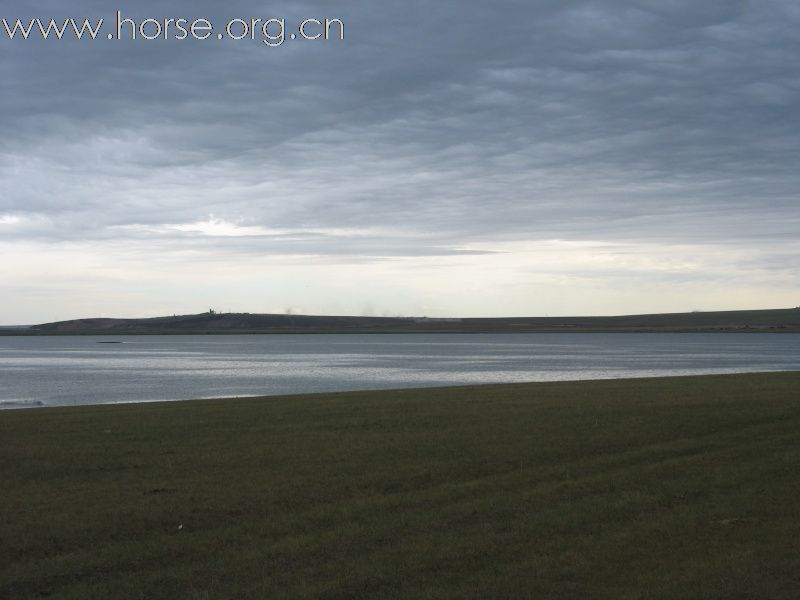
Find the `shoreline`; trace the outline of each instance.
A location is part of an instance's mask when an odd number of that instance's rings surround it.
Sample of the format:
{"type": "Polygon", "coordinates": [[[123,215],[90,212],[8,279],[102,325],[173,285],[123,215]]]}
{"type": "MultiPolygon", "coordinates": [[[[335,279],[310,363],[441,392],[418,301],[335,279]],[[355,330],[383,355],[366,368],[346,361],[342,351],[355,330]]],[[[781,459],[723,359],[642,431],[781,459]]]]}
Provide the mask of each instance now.
{"type": "Polygon", "coordinates": [[[580,384],[592,384],[614,382],[622,383],[647,382],[668,382],[673,380],[726,378],[731,377],[788,374],[800,375],[800,370],[766,370],[764,371],[746,371],[699,373],[690,373],[671,375],[644,375],[640,377],[603,377],[588,379],[556,379],[550,380],[472,384],[350,389],[349,390],[271,394],[251,394],[228,396],[215,396],[206,398],[134,400],[77,404],[48,404],[40,400],[31,400],[29,407],[27,401],[0,401],[0,414],[7,411],[35,411],[100,407],[148,405],[164,404],[223,403],[249,400],[253,401],[318,399],[346,395],[368,395],[397,394],[428,391],[435,392],[471,392],[478,393],[498,388],[515,388],[533,386],[580,384]]]}
{"type": "Polygon", "coordinates": [[[32,325],[25,329],[0,328],[0,334],[8,335],[75,334],[99,334],[103,335],[134,334],[174,335],[179,334],[289,334],[304,333],[327,334],[350,333],[530,333],[592,332],[603,333],[628,332],[800,332],[800,308],[745,310],[603,316],[515,317],[469,317],[459,318],[339,316],[208,312],[200,314],[145,318],[87,318],[32,325]]]}
{"type": "Polygon", "coordinates": [[[744,328],[672,329],[645,328],[637,329],[584,329],[572,328],[564,329],[496,330],[410,330],[406,331],[386,330],[351,330],[329,331],[325,330],[257,331],[191,331],[169,332],[138,332],[134,331],[102,332],[95,331],[82,333],[70,332],[10,332],[0,331],[0,337],[50,337],[153,336],[205,336],[228,335],[254,336],[313,335],[469,335],[495,334],[512,335],[535,334],[727,334],[735,333],[750,334],[800,334],[800,328],[794,329],[776,327],[764,329],[742,327],[744,328]]]}

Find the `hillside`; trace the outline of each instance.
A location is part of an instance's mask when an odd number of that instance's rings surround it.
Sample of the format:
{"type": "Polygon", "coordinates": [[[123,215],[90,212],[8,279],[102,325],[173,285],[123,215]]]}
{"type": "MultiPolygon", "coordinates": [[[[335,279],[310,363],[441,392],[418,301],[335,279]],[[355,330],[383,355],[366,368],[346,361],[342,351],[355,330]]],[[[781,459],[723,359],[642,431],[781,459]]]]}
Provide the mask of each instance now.
{"type": "Polygon", "coordinates": [[[327,316],[235,313],[210,313],[150,318],[90,318],[34,325],[23,332],[19,330],[0,332],[8,334],[50,335],[55,334],[162,334],[233,333],[385,333],[430,332],[472,333],[483,332],[711,332],[800,332],[800,308],[788,309],[660,314],[599,317],[542,317],[446,319],[403,317],[327,316]]]}

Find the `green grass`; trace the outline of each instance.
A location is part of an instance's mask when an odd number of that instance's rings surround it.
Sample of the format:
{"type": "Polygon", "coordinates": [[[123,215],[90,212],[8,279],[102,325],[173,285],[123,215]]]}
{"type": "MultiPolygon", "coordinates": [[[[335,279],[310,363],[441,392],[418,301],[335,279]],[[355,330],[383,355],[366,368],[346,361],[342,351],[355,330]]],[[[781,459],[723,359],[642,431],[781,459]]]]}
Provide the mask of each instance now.
{"type": "Polygon", "coordinates": [[[800,373],[494,386],[1,412],[0,422],[0,598],[132,599],[311,598],[776,598],[800,598],[800,373]]]}

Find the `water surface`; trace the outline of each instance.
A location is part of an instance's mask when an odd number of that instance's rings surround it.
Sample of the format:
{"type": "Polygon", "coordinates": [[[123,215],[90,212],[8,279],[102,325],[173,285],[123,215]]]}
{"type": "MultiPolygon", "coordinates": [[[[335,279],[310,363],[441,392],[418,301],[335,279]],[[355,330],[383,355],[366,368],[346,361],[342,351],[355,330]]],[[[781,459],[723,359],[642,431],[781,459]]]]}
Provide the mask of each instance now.
{"type": "Polygon", "coordinates": [[[784,334],[557,333],[553,334],[406,334],[150,336],[0,337],[0,407],[48,406],[149,401],[451,385],[771,371],[800,370],[800,335],[784,334]]]}

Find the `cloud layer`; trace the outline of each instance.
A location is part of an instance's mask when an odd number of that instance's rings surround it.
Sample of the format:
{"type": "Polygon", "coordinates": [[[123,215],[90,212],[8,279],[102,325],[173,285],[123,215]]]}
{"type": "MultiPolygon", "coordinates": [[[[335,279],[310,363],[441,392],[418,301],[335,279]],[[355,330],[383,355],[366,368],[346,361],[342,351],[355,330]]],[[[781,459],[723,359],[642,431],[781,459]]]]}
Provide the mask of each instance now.
{"type": "MultiPolygon", "coordinates": [[[[5,322],[84,316],[88,310],[118,315],[191,310],[197,302],[228,303],[235,309],[260,311],[292,306],[312,312],[483,314],[605,313],[797,304],[800,168],[800,9],[793,0],[612,0],[548,2],[306,2],[265,15],[253,2],[200,2],[185,6],[155,2],[120,3],[118,8],[131,18],[201,16],[219,22],[233,17],[342,18],[345,41],[289,42],[275,49],[256,42],[72,42],[0,40],[0,184],[0,283],[6,303],[5,322]],[[194,270],[199,276],[170,291],[170,284],[194,270]],[[66,298],[58,311],[46,300],[54,293],[66,298]],[[105,289],[113,299],[99,301],[97,289],[105,289]],[[273,281],[262,290],[252,282],[273,281]]],[[[6,17],[114,17],[106,2],[83,0],[65,5],[54,0],[37,4],[36,14],[2,14],[6,17]]]]}

